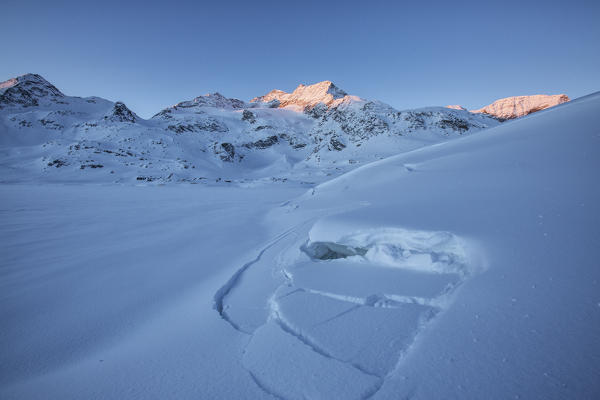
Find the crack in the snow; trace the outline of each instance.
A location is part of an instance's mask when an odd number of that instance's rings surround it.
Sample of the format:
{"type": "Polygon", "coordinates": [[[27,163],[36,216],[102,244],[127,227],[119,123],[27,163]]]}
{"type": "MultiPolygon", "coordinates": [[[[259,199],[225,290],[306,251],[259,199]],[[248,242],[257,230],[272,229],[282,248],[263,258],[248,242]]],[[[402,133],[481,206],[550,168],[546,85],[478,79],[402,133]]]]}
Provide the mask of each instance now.
{"type": "MultiPolygon", "coordinates": [[[[434,318],[449,305],[449,295],[469,276],[468,269],[456,268],[461,279],[457,282],[447,284],[442,292],[432,297],[406,296],[399,294],[376,293],[365,296],[352,296],[296,286],[292,272],[286,269],[285,265],[278,265],[279,272],[283,275],[285,281],[275,288],[267,303],[269,313],[262,325],[251,327],[249,332],[227,314],[226,298],[240,283],[241,278],[250,267],[260,262],[265,253],[302,226],[311,222],[307,221],[282,233],[261,250],[255,258],[238,269],[222,287],[214,294],[214,307],[223,320],[227,321],[234,329],[250,336],[250,342],[255,338],[256,329],[270,322],[320,356],[330,360],[344,364],[360,373],[373,379],[373,383],[367,387],[363,387],[361,395],[362,399],[369,399],[379,391],[387,379],[395,373],[425,327],[434,318]],[[425,311],[420,311],[420,316],[414,327],[405,338],[407,342],[398,353],[394,366],[376,373],[350,360],[345,360],[333,355],[330,351],[318,344],[318,337],[314,339],[304,333],[302,327],[295,327],[293,320],[289,320],[280,310],[280,300],[299,293],[307,293],[347,303],[349,308],[310,326],[312,328],[329,323],[343,316],[365,307],[399,309],[410,304],[426,307],[425,311]]],[[[303,245],[300,249],[313,259],[321,259],[342,258],[367,253],[362,247],[352,247],[322,241],[321,247],[303,245]],[[312,250],[312,255],[306,249],[312,250]]],[[[276,392],[281,387],[269,388],[267,383],[261,381],[250,368],[244,367],[258,387],[267,394],[279,399],[287,399],[284,395],[276,392]]],[[[426,248],[417,254],[432,254],[432,262],[445,257],[444,264],[451,265],[463,264],[451,253],[436,253],[433,249],[429,252],[426,248]]],[[[367,342],[361,345],[368,346],[367,342]]]]}
{"type": "Polygon", "coordinates": [[[271,310],[271,314],[270,318],[285,332],[293,336],[301,342],[311,348],[315,352],[323,357],[347,364],[364,374],[381,380],[381,376],[366,370],[362,367],[354,363],[337,358],[319,346],[307,337],[293,328],[281,315],[276,304],[275,303],[271,310]]]}
{"type": "Polygon", "coordinates": [[[257,386],[263,391],[269,395],[277,399],[281,400],[285,400],[285,397],[282,396],[276,393],[268,388],[250,371],[246,369],[252,379],[257,386]]]}
{"type": "Polygon", "coordinates": [[[309,293],[321,296],[362,306],[378,308],[398,308],[406,304],[416,304],[429,307],[436,309],[441,309],[440,300],[413,296],[407,296],[380,294],[374,294],[364,297],[360,297],[344,295],[312,289],[299,288],[296,291],[300,290],[309,293]]]}
{"type": "Polygon", "coordinates": [[[360,305],[355,305],[346,310],[339,313],[327,319],[317,323],[311,326],[314,328],[332,321],[345,315],[351,312],[356,310],[362,306],[360,305]]]}
{"type": "Polygon", "coordinates": [[[224,304],[224,300],[229,293],[236,287],[243,273],[252,265],[260,261],[265,252],[274,246],[280,241],[294,231],[295,227],[286,231],[271,241],[271,243],[261,250],[255,259],[245,264],[233,274],[229,280],[215,293],[213,301],[214,303],[214,308],[224,320],[228,322],[234,329],[246,334],[253,334],[244,330],[237,324],[230,319],[225,310],[224,304]]]}

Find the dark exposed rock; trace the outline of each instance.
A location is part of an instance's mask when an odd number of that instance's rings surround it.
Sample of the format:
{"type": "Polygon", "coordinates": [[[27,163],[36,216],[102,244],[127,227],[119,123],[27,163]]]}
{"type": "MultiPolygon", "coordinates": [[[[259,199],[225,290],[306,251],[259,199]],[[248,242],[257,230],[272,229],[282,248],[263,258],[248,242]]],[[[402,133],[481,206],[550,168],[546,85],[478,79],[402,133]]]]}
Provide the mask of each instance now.
{"type": "Polygon", "coordinates": [[[137,117],[124,103],[120,102],[116,102],[113,107],[112,112],[104,117],[105,119],[110,120],[114,122],[123,122],[136,123],[137,117]]]}
{"type": "Polygon", "coordinates": [[[296,149],[300,149],[306,147],[307,143],[298,142],[297,138],[296,138],[285,133],[282,133],[278,135],[279,139],[287,141],[292,148],[296,149]]]}
{"type": "Polygon", "coordinates": [[[212,118],[208,118],[192,123],[185,123],[169,125],[166,128],[177,133],[190,132],[200,132],[204,131],[209,132],[222,132],[220,133],[228,132],[228,127],[222,122],[212,118]]]}
{"type": "Polygon", "coordinates": [[[242,121],[246,121],[252,124],[256,122],[255,114],[248,110],[244,110],[242,114],[242,121]]]}
{"type": "Polygon", "coordinates": [[[455,131],[463,132],[467,131],[470,127],[467,122],[458,118],[450,116],[447,116],[439,121],[437,124],[440,128],[447,129],[449,128],[455,131]]]}
{"type": "Polygon", "coordinates": [[[329,109],[324,103],[319,103],[313,107],[307,107],[304,109],[304,113],[315,119],[323,118],[329,109]]]}
{"type": "Polygon", "coordinates": [[[337,150],[335,151],[340,151],[344,149],[347,146],[341,142],[337,137],[333,136],[330,139],[329,144],[330,142],[330,149],[337,150]]]}
{"type": "Polygon", "coordinates": [[[50,129],[60,130],[64,129],[64,126],[60,124],[59,125],[56,121],[44,119],[39,120],[39,121],[45,128],[50,129]]]}
{"type": "Polygon", "coordinates": [[[84,164],[80,166],[80,169],[90,168],[94,169],[101,168],[105,167],[101,164],[84,164]]]}
{"type": "Polygon", "coordinates": [[[173,110],[172,108],[168,108],[159,112],[152,117],[154,120],[154,118],[167,119],[171,119],[174,117],[171,115],[173,110]]]}
{"type": "Polygon", "coordinates": [[[67,165],[68,165],[65,161],[58,159],[56,159],[46,164],[51,167],[53,166],[57,168],[67,165]]]}
{"type": "Polygon", "coordinates": [[[266,129],[273,129],[273,126],[267,125],[262,125],[257,127],[256,126],[255,131],[258,131],[266,129]]]}
{"type": "Polygon", "coordinates": [[[227,162],[233,162],[235,158],[235,148],[233,144],[229,143],[221,143],[220,146],[222,151],[220,155],[221,160],[227,162]]]}
{"type": "Polygon", "coordinates": [[[252,143],[248,143],[243,145],[245,147],[249,149],[254,148],[261,149],[265,149],[274,145],[275,144],[279,143],[279,138],[276,136],[269,136],[268,138],[259,140],[252,143]]]}

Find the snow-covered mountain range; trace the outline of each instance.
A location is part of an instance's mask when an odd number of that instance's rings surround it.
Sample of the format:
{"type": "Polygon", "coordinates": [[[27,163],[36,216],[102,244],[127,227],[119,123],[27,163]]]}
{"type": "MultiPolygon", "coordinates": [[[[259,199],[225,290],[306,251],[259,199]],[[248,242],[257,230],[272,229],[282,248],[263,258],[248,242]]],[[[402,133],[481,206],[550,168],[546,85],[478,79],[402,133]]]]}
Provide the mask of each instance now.
{"type": "Polygon", "coordinates": [[[240,183],[290,179],[298,181],[317,182],[333,175],[338,175],[361,164],[420,147],[473,133],[499,124],[500,120],[485,113],[473,113],[465,110],[436,107],[399,111],[386,104],[350,95],[329,81],[307,86],[301,85],[291,93],[276,90],[247,102],[212,93],[168,107],[147,120],[141,118],[121,102],[113,102],[97,97],[82,98],[64,95],[60,90],[39,75],[28,74],[0,83],[0,168],[3,172],[3,181],[41,180],[46,181],[155,182],[197,182],[234,181],[240,183]]]}

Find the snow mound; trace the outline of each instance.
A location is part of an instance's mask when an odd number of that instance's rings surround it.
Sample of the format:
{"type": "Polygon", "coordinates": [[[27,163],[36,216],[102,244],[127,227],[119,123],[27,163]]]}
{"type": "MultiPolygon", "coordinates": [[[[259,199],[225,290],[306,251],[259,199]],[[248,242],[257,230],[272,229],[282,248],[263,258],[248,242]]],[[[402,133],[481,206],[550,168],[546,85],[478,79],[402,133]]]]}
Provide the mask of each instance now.
{"type": "Polygon", "coordinates": [[[460,241],[457,237],[447,232],[432,232],[420,231],[416,232],[398,228],[378,228],[353,233],[342,237],[336,242],[310,241],[304,248],[305,252],[313,258],[322,260],[344,258],[356,256],[369,263],[397,268],[412,269],[425,272],[448,273],[468,273],[462,270],[466,264],[465,244],[460,241]]]}

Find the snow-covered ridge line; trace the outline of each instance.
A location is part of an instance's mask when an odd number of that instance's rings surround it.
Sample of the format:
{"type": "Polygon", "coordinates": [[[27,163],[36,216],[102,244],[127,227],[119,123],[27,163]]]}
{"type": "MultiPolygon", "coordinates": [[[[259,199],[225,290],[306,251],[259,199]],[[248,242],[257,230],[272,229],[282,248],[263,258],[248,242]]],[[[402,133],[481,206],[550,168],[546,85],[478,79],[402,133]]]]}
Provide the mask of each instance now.
{"type": "MultiPolygon", "coordinates": [[[[483,113],[494,116],[501,119],[513,119],[521,117],[570,101],[569,97],[563,93],[556,95],[530,95],[509,97],[497,100],[491,104],[475,110],[469,110],[473,113],[483,113]]],[[[447,106],[448,108],[465,109],[460,106],[447,106]]]]}
{"type": "Polygon", "coordinates": [[[187,182],[205,184],[235,184],[248,185],[292,181],[305,184],[322,182],[364,164],[418,148],[471,134],[499,124],[499,119],[483,113],[475,114],[465,110],[436,107],[399,111],[384,103],[349,95],[329,81],[300,86],[291,93],[273,91],[248,103],[216,93],[200,96],[164,109],[148,120],[142,119],[121,102],[114,102],[96,97],[83,98],[65,95],[39,75],[29,74],[3,82],[0,94],[0,123],[4,133],[0,138],[0,152],[3,156],[3,182],[46,181],[134,183],[138,184],[187,182]]]}

